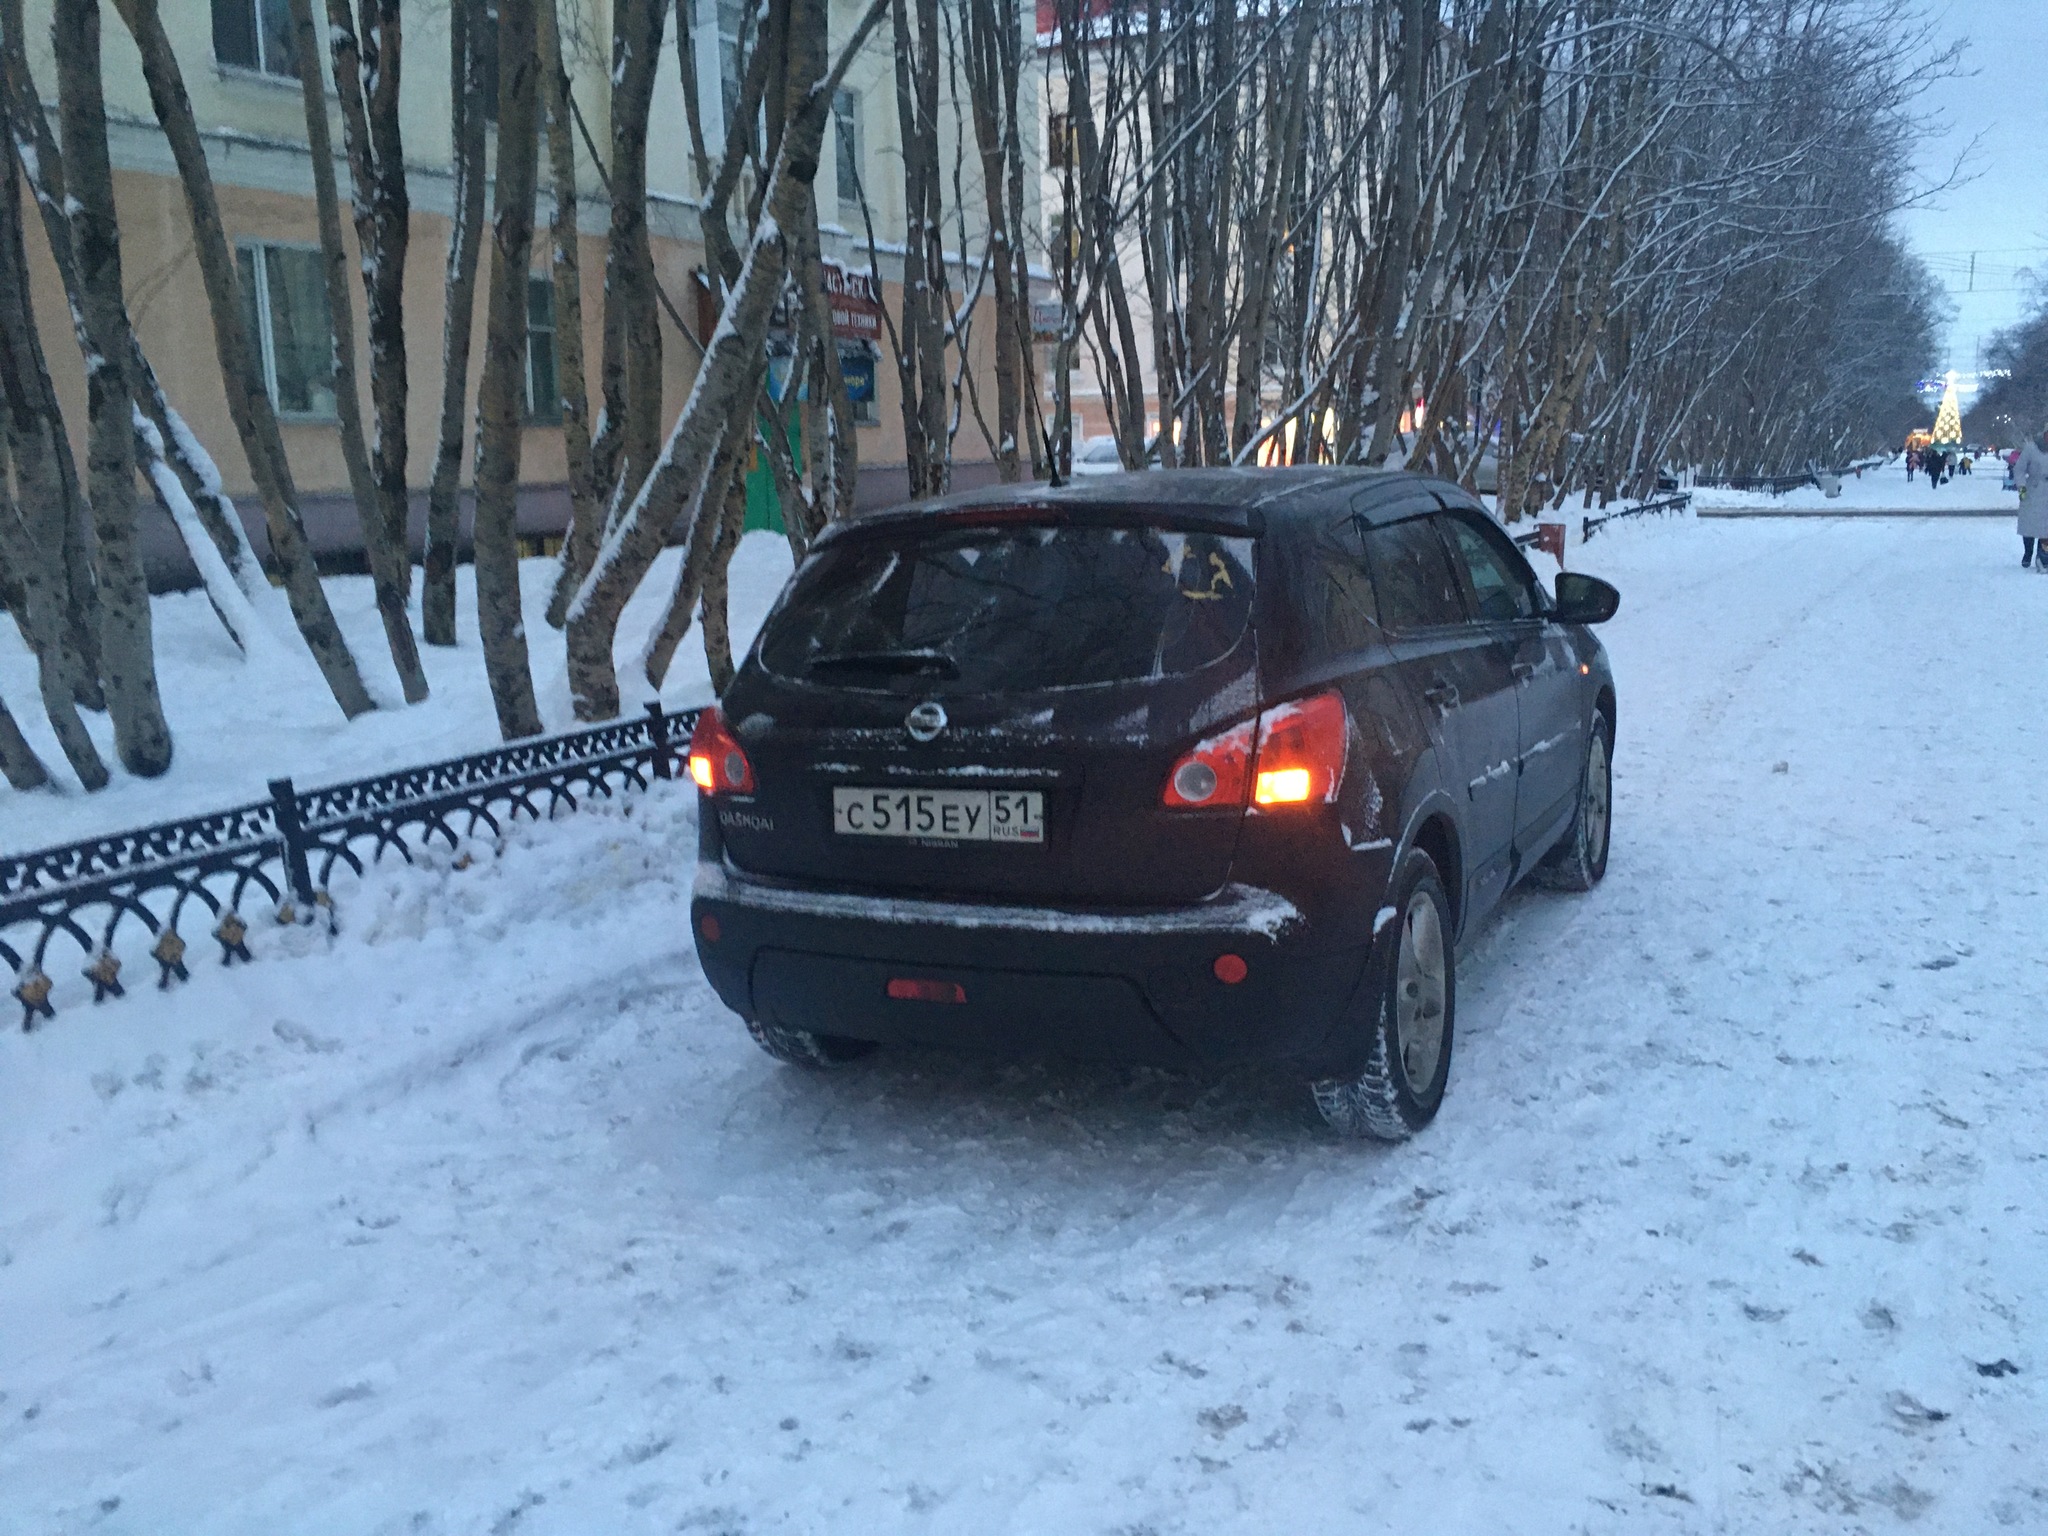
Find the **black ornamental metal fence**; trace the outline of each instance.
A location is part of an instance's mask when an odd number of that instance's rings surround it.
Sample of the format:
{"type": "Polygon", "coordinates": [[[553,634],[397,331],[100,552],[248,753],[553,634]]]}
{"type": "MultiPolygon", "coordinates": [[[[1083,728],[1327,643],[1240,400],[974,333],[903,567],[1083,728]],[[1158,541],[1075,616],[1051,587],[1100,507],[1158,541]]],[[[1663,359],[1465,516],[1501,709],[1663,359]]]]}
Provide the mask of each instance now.
{"type": "Polygon", "coordinates": [[[124,995],[122,952],[146,947],[161,989],[188,978],[192,945],[219,944],[222,964],[252,960],[251,940],[263,927],[335,921],[330,886],[340,868],[357,875],[390,852],[412,863],[416,854],[438,845],[455,854],[482,837],[497,841],[519,820],[546,820],[585,803],[676,776],[697,712],[669,714],[653,703],[643,717],[518,743],[433,764],[301,792],[288,778],[270,782],[268,800],[20,855],[0,855],[0,958],[12,971],[24,1030],[55,1016],[56,973],[75,962],[97,1002],[124,995]]]}
{"type": "Polygon", "coordinates": [[[1589,541],[1603,525],[1617,520],[1645,515],[1664,515],[1685,512],[1690,506],[1692,497],[1689,492],[1679,491],[1658,496],[1636,504],[1616,508],[1597,516],[1587,516],[1582,519],[1581,543],[1589,541]]]}
{"type": "MultiPolygon", "coordinates": [[[[1581,543],[1588,542],[1602,526],[1615,520],[1643,515],[1658,515],[1683,512],[1689,508],[1692,499],[1689,492],[1673,492],[1637,503],[1615,507],[1598,515],[1582,517],[1581,543]]],[[[1520,547],[1548,547],[1562,561],[1563,541],[1563,524],[1552,521],[1538,524],[1531,530],[1513,536],[1514,542],[1520,547]],[[1546,534],[1546,529],[1557,529],[1555,533],[1546,534]]]]}

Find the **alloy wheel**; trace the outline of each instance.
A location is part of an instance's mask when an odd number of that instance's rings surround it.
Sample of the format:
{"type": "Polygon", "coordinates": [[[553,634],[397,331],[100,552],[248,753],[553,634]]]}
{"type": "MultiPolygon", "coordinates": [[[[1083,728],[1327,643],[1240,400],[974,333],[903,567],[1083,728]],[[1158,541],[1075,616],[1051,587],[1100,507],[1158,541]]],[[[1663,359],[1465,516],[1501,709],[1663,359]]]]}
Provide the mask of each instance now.
{"type": "Polygon", "coordinates": [[[1424,1093],[1434,1081],[1443,1052],[1447,993],[1445,943],[1440,911],[1430,892],[1418,890],[1411,896],[1403,922],[1396,972],[1396,1011],[1397,1043],[1405,1076],[1413,1092],[1424,1093]]]}
{"type": "Polygon", "coordinates": [[[1582,813],[1587,857],[1596,867],[1605,860],[1610,821],[1612,785],[1607,749],[1603,736],[1596,730],[1589,745],[1584,804],[1582,813]]]}

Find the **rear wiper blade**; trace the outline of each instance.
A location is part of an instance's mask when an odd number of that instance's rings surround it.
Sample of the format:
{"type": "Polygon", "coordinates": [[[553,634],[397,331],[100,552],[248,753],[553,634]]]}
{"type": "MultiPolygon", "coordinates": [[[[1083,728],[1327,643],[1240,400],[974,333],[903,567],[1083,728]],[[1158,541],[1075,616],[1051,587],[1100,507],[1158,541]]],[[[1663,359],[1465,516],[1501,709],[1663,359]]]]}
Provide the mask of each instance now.
{"type": "Polygon", "coordinates": [[[849,652],[832,654],[813,658],[807,664],[808,672],[845,671],[890,674],[931,674],[957,680],[960,668],[950,656],[933,649],[849,652]]]}

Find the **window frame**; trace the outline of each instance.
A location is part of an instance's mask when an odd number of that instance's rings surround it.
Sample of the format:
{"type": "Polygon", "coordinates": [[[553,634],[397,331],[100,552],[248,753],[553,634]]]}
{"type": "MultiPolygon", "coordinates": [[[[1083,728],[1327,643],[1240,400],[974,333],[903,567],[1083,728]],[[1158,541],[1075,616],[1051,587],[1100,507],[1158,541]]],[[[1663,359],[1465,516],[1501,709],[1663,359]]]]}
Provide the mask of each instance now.
{"type": "Polygon", "coordinates": [[[272,84],[295,85],[299,82],[299,69],[296,59],[286,61],[281,67],[268,57],[263,12],[267,0],[209,0],[210,42],[216,67],[225,74],[252,81],[272,84]],[[233,7],[244,13],[254,62],[224,58],[221,53],[221,12],[228,7],[233,7]]]}
{"type": "Polygon", "coordinates": [[[1386,634],[1402,637],[1454,630],[1472,622],[1473,616],[1456,554],[1437,521],[1444,514],[1441,506],[1404,510],[1404,515],[1369,522],[1361,529],[1361,545],[1373,586],[1379,626],[1386,634]],[[1403,628],[1389,622],[1387,596],[1390,587],[1373,552],[1374,536],[1418,524],[1445,563],[1459,612],[1435,623],[1403,628]]]}
{"type": "Polygon", "coordinates": [[[559,351],[553,340],[559,333],[559,317],[556,310],[552,272],[529,272],[526,299],[522,375],[523,423],[537,426],[561,426],[564,416],[562,400],[559,351]],[[552,406],[544,411],[536,395],[533,338],[538,330],[550,338],[549,367],[552,378],[552,406]],[[546,293],[547,325],[536,328],[533,319],[533,300],[536,292],[546,293]]]}
{"type": "MultiPolygon", "coordinates": [[[[274,314],[271,303],[269,263],[272,252],[293,252],[312,256],[317,263],[325,258],[318,246],[304,242],[242,238],[233,245],[238,258],[243,251],[251,253],[257,333],[254,338],[261,381],[278,421],[289,424],[337,424],[339,420],[339,380],[333,355],[333,318],[330,310],[327,317],[330,364],[327,386],[336,403],[326,411],[293,409],[282,402],[278,380],[274,314]]],[[[327,297],[324,282],[316,289],[324,309],[327,297]]],[[[242,276],[239,259],[237,263],[238,282],[242,276]]]]}
{"type": "Polygon", "coordinates": [[[501,17],[497,0],[485,0],[475,21],[474,33],[478,62],[478,99],[476,106],[481,110],[487,131],[495,133],[498,124],[501,72],[498,48],[501,17]]]}
{"type": "Polygon", "coordinates": [[[865,137],[862,93],[850,86],[842,85],[835,92],[833,104],[835,189],[841,210],[862,208],[865,192],[865,137]],[[850,141],[852,165],[845,163],[850,141]],[[853,182],[849,194],[849,173],[853,182]]]}
{"type": "Polygon", "coordinates": [[[1438,515],[1445,521],[1442,538],[1450,553],[1452,568],[1467,607],[1469,624],[1518,624],[1541,620],[1545,609],[1540,581],[1510,537],[1487,515],[1464,506],[1445,506],[1438,515]],[[1468,562],[1452,529],[1461,522],[1503,565],[1509,577],[1519,581],[1528,601],[1528,611],[1510,618],[1487,615],[1468,562]]]}

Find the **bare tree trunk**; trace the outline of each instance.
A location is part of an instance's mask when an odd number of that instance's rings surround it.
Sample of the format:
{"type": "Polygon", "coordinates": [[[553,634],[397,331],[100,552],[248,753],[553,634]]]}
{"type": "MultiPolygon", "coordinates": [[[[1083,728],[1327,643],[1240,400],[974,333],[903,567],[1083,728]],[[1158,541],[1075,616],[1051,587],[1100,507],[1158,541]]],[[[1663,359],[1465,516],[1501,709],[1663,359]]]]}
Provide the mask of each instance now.
{"type": "MultiPolygon", "coordinates": [[[[384,571],[377,595],[381,611],[391,601],[403,623],[410,600],[411,570],[408,529],[408,388],[403,288],[409,241],[410,208],[399,114],[403,34],[399,0],[362,0],[363,32],[360,40],[351,21],[348,0],[327,0],[334,82],[341,109],[353,194],[353,219],[361,257],[369,347],[370,385],[374,416],[369,459],[377,499],[378,539],[384,571]]],[[[404,643],[413,660],[399,665],[409,703],[426,697],[427,686],[408,627],[404,643]]]]}
{"type": "Polygon", "coordinates": [[[901,327],[896,350],[910,496],[916,501],[944,493],[950,476],[946,422],[947,384],[944,353],[951,317],[946,311],[946,273],[943,244],[938,106],[940,49],[937,0],[891,0],[897,110],[904,172],[905,214],[901,327]]]}
{"type": "Polygon", "coordinates": [[[570,609],[567,631],[569,679],[578,719],[606,719],[618,712],[620,697],[611,651],[624,604],[641,581],[679,515],[688,514],[692,529],[707,512],[705,493],[716,446],[734,411],[748,404],[771,311],[783,288],[787,265],[787,231],[799,220],[815,174],[832,92],[889,3],[873,0],[824,80],[818,78],[816,57],[822,53],[827,27],[824,0],[796,0],[791,26],[790,93],[802,109],[790,114],[739,280],[730,291],[721,322],[709,341],[694,387],[651,474],[608,536],[570,609]]]}
{"type": "Polygon", "coordinates": [[[467,420],[468,380],[476,281],[485,199],[485,114],[482,109],[484,0],[450,0],[455,209],[450,228],[445,281],[442,393],[437,451],[430,484],[425,541],[422,605],[424,634],[429,645],[456,645],[455,581],[459,534],[459,485],[467,420]]]}
{"type": "Polygon", "coordinates": [[[653,266],[646,219],[648,120],[667,6],[664,0],[617,0],[613,12],[613,74],[609,238],[606,255],[604,328],[599,378],[603,404],[594,452],[595,472],[599,485],[624,484],[620,507],[630,504],[660,451],[662,357],[653,266]]]}
{"type": "Polygon", "coordinates": [[[45,787],[49,781],[48,773],[24,736],[4,700],[0,698],[0,772],[16,791],[26,792],[45,787]]]}
{"type": "Polygon", "coordinates": [[[553,200],[551,224],[551,267],[555,308],[556,360],[571,511],[570,526],[562,548],[560,566],[545,617],[557,630],[565,624],[568,604],[589,565],[603,531],[604,501],[594,471],[584,360],[577,189],[569,80],[562,61],[557,0],[537,0],[541,100],[546,121],[553,200]]]}
{"type": "MultiPolygon", "coordinates": [[[[79,781],[88,791],[104,787],[110,777],[78,713],[73,679],[80,662],[67,634],[63,601],[62,547],[39,541],[34,524],[24,516],[22,504],[46,492],[51,477],[46,452],[40,464],[21,464],[18,477],[23,501],[9,495],[0,475],[0,569],[10,578],[5,598],[23,638],[37,662],[39,692],[46,716],[79,781]]],[[[37,451],[37,429],[48,430],[18,398],[12,366],[16,350],[10,337],[0,368],[4,372],[6,437],[19,459],[37,451]]]]}
{"type": "Polygon", "coordinates": [[[502,735],[508,740],[538,734],[542,729],[533,690],[521,611],[516,520],[527,319],[526,300],[536,180],[536,109],[540,69],[535,53],[534,0],[498,0],[500,78],[498,147],[484,365],[478,404],[474,546],[479,621],[487,671],[502,735]]]}
{"type": "Polygon", "coordinates": [[[97,569],[103,667],[118,756],[130,773],[153,778],[169,768],[173,749],[154,670],[152,614],[137,541],[133,407],[125,376],[131,329],[123,295],[120,253],[101,81],[99,0],[59,6],[51,34],[58,63],[62,147],[69,173],[70,217],[87,333],[94,351],[87,359],[90,489],[98,551],[97,569]]]}
{"type": "Polygon", "coordinates": [[[1029,289],[1019,292],[1012,242],[1022,236],[1010,224],[1008,157],[1013,139],[1010,122],[1018,107],[1017,52],[1013,36],[1019,24],[1015,8],[995,0],[967,0],[962,33],[977,146],[981,160],[996,315],[994,362],[997,437],[995,456],[1000,478],[1007,483],[1021,478],[1019,438],[1023,417],[1023,341],[1028,335],[1029,289]]]}
{"type": "MultiPolygon", "coordinates": [[[[237,270],[225,233],[197,124],[175,55],[154,0],[114,0],[136,41],[155,113],[173,152],[193,224],[194,249],[208,296],[218,356],[230,410],[265,508],[269,535],[296,622],[338,705],[350,719],[375,707],[322,589],[297,506],[297,498],[275,413],[245,328],[237,270]]],[[[67,143],[65,158],[73,182],[78,174],[67,143]]],[[[77,253],[84,284],[85,253],[77,253]]]]}
{"type": "MultiPolygon", "coordinates": [[[[852,516],[858,476],[857,437],[850,400],[831,328],[830,300],[824,289],[822,253],[814,188],[806,202],[790,243],[791,274],[803,306],[810,346],[816,360],[811,370],[810,409],[803,442],[816,494],[806,499],[800,489],[794,509],[784,496],[784,530],[800,541],[793,549],[807,548],[827,520],[852,516]],[[791,520],[792,509],[800,515],[797,523],[791,520]]],[[[786,433],[775,447],[786,446],[786,433]]]]}
{"type": "Polygon", "coordinates": [[[736,497],[729,491],[705,572],[702,601],[702,634],[709,677],[714,694],[722,697],[733,681],[736,670],[731,646],[728,579],[730,562],[738,545],[745,512],[744,490],[736,497]]]}
{"type": "MultiPolygon", "coordinates": [[[[90,515],[32,311],[23,303],[21,367],[27,370],[18,382],[41,419],[54,459],[54,489],[46,489],[38,498],[41,517],[62,521],[45,525],[44,537],[61,551],[67,644],[80,660],[74,679],[75,700],[84,708],[103,709],[90,515]]],[[[70,229],[60,196],[51,196],[47,177],[61,173],[61,156],[27,65],[21,0],[0,0],[0,108],[4,108],[12,151],[9,186],[5,191],[13,233],[7,254],[8,274],[4,279],[24,301],[29,293],[25,244],[21,237],[18,194],[12,187],[11,167],[19,165],[36,200],[76,317],[75,265],[70,261],[70,229]]]]}
{"type": "MultiPolygon", "coordinates": [[[[266,637],[252,605],[268,586],[236,512],[221,487],[217,469],[164,396],[161,386],[131,331],[129,384],[136,403],[136,456],[186,546],[214,610],[233,641],[245,652],[263,647],[266,637]]],[[[33,191],[73,321],[74,337],[84,358],[94,350],[83,328],[83,310],[68,216],[64,211],[61,157],[32,84],[17,91],[17,83],[29,80],[25,56],[11,49],[5,62],[8,78],[3,102],[16,152],[7,156],[0,188],[7,224],[0,283],[26,297],[30,289],[19,215],[18,167],[33,191]]],[[[84,661],[78,672],[79,702],[101,708],[97,641],[83,643],[97,626],[90,572],[88,516],[33,318],[25,320],[18,387],[40,397],[45,423],[58,423],[49,491],[37,496],[37,506],[63,512],[63,522],[49,538],[50,549],[62,549],[72,647],[84,661]]],[[[19,0],[0,0],[0,9],[19,9],[19,0]]],[[[12,37],[14,16],[3,23],[12,37]]]]}
{"type": "MultiPolygon", "coordinates": [[[[130,388],[153,431],[153,441],[138,433],[138,454],[149,464],[163,463],[177,490],[151,477],[185,533],[180,505],[188,506],[241,602],[209,580],[209,597],[244,650],[256,636],[242,633],[227,615],[269,600],[269,584],[214,462],[169,401],[138,340],[130,357],[130,388]]],[[[4,102],[17,164],[34,199],[77,328],[82,311],[64,199],[62,159],[20,44],[21,0],[0,0],[0,71],[4,71],[4,102]]],[[[62,491],[73,512],[67,527],[67,564],[73,574],[75,629],[84,636],[96,629],[90,586],[89,511],[84,505],[68,441],[62,441],[57,467],[62,491]]],[[[79,702],[99,708],[97,642],[81,646],[92,692],[79,702]]],[[[39,339],[31,336],[49,418],[60,416],[53,388],[49,385],[39,339]]],[[[187,535],[187,542],[204,577],[211,562],[187,535]]]]}
{"type": "MultiPolygon", "coordinates": [[[[46,609],[35,622],[44,640],[39,645],[30,637],[41,668],[48,669],[46,649],[56,658],[57,674],[41,678],[44,701],[69,757],[81,760],[74,743],[81,742],[101,784],[106,776],[81,729],[76,739],[66,734],[76,706],[105,707],[99,672],[98,615],[85,506],[79,490],[69,442],[33,315],[14,158],[10,154],[0,175],[0,412],[5,418],[5,451],[13,463],[27,550],[11,559],[19,580],[30,585],[30,562],[44,572],[46,609]],[[60,696],[50,693],[54,681],[61,681],[60,696]]],[[[80,778],[93,788],[93,772],[80,768],[80,778]]]]}
{"type": "MultiPolygon", "coordinates": [[[[294,27],[331,332],[339,435],[380,618],[407,703],[418,703],[429,691],[407,614],[407,592],[400,576],[362,428],[353,315],[319,48],[311,0],[288,0],[294,27]]],[[[336,80],[344,80],[342,51],[337,45],[336,80]]]]}
{"type": "MultiPolygon", "coordinates": [[[[649,686],[657,690],[663,685],[674,654],[688,630],[702,598],[716,528],[730,517],[736,500],[742,525],[745,511],[745,484],[739,466],[755,434],[752,406],[734,411],[721,437],[705,483],[704,505],[722,507],[722,516],[697,518],[686,544],[662,623],[650,638],[641,664],[649,686]]],[[[751,401],[759,399],[765,367],[757,367],[741,398],[751,401]]]]}

